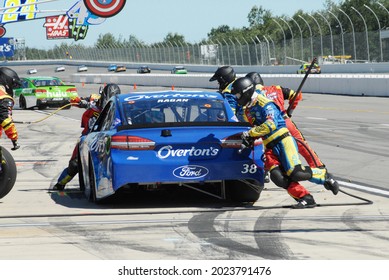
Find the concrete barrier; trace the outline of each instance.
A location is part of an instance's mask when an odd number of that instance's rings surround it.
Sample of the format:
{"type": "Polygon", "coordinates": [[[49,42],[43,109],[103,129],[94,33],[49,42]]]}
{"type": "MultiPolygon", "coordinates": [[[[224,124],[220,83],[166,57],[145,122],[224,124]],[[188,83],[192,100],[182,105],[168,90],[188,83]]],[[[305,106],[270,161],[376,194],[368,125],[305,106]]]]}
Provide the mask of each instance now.
{"type": "MultiPolygon", "coordinates": [[[[304,92],[314,93],[368,96],[389,97],[389,74],[311,74],[306,81],[302,90],[304,92]]],[[[202,88],[216,90],[218,86],[217,82],[209,82],[210,74],[188,74],[184,75],[164,74],[107,74],[91,74],[83,73],[81,74],[72,74],[71,77],[72,82],[101,84],[108,83],[114,83],[127,85],[154,86],[189,88],[202,88]]],[[[303,79],[304,75],[294,74],[262,74],[265,85],[278,84],[296,90],[303,79]]],[[[238,77],[245,76],[242,74],[238,74],[238,77]]]]}
{"type": "MultiPolygon", "coordinates": [[[[303,88],[303,92],[365,96],[389,97],[389,63],[384,62],[382,63],[364,63],[334,64],[322,65],[322,75],[311,74],[307,80],[303,88]]],[[[210,77],[218,67],[214,65],[185,65],[190,74],[184,75],[162,74],[126,74],[122,73],[118,74],[113,73],[101,74],[96,74],[78,73],[71,76],[72,82],[97,83],[114,83],[130,85],[159,86],[172,87],[217,89],[217,82],[209,82],[210,77]]],[[[293,89],[297,89],[303,78],[303,74],[295,74],[299,66],[297,65],[288,65],[284,66],[233,66],[239,77],[249,72],[254,71],[260,72],[266,85],[277,84],[293,89]]],[[[51,61],[10,61],[6,63],[2,63],[3,66],[22,65],[56,65],[60,64],[65,65],[79,65],[83,64],[93,67],[102,67],[106,68],[109,64],[116,62],[94,61],[53,60],[51,61]]],[[[165,70],[169,71],[173,68],[174,64],[153,64],[148,64],[152,70],[165,70]]],[[[136,63],[123,63],[129,69],[135,69],[144,64],[136,63]]]]}

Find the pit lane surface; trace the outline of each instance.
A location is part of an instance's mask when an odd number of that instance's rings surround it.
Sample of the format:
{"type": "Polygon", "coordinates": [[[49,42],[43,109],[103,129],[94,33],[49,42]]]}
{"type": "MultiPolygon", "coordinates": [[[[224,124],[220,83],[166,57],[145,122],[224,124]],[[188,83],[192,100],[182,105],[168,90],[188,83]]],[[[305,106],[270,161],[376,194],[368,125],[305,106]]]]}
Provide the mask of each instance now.
{"type": "MultiPolygon", "coordinates": [[[[389,135],[389,100],[385,98],[356,97],[304,94],[304,98],[295,111],[293,118],[329,169],[341,183],[341,192],[336,197],[322,187],[304,182],[320,206],[314,209],[294,210],[287,207],[295,202],[284,191],[268,183],[259,200],[253,205],[231,205],[189,190],[184,189],[174,192],[141,194],[134,197],[128,196],[103,205],[96,205],[87,201],[79,191],[77,177],[70,183],[65,192],[50,191],[59,174],[66,165],[76,141],[81,132],[80,119],[83,109],[63,110],[44,120],[46,116],[56,110],[36,111],[14,110],[14,120],[18,122],[28,121],[33,123],[17,123],[21,148],[12,153],[18,166],[18,177],[14,189],[0,201],[0,259],[20,260],[51,259],[59,260],[136,259],[187,259],[192,260],[243,259],[314,259],[318,260],[335,259],[389,259],[389,248],[385,245],[389,239],[389,190],[388,186],[389,146],[387,139],[389,135]]],[[[82,96],[96,91],[100,85],[77,85],[82,96]]],[[[11,144],[8,139],[2,139],[2,145],[10,150],[11,144]]]]}

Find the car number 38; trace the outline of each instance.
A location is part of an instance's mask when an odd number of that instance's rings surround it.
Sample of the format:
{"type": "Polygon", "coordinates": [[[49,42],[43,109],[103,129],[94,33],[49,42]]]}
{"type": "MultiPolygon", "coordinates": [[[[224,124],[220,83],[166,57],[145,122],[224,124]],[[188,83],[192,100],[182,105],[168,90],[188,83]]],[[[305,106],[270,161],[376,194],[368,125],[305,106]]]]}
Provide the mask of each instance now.
{"type": "Polygon", "coordinates": [[[255,164],[243,164],[243,168],[241,172],[242,174],[246,174],[248,173],[252,174],[256,173],[258,169],[257,170],[257,165],[255,164]]]}

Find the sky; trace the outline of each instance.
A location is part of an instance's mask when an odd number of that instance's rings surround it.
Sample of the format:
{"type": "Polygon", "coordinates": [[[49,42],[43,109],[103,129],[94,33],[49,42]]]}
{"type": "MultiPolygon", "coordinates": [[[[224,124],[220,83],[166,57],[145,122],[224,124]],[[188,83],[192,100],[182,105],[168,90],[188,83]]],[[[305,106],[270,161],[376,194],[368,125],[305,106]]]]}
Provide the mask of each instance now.
{"type": "MultiPolygon", "coordinates": [[[[108,18],[102,23],[98,25],[91,25],[84,40],[65,39],[47,40],[46,36],[45,20],[39,19],[5,24],[6,32],[5,37],[23,38],[27,47],[45,49],[64,43],[79,43],[89,46],[93,45],[101,34],[111,33],[117,38],[128,39],[130,35],[134,35],[138,40],[148,43],[161,42],[168,33],[183,35],[187,42],[195,43],[205,39],[212,28],[216,28],[222,25],[227,25],[231,28],[240,28],[249,26],[247,17],[252,7],[259,6],[271,11],[276,16],[291,16],[300,9],[306,12],[312,12],[324,9],[325,0],[127,0],[125,6],[121,12],[115,16],[108,18]]],[[[60,0],[39,4],[40,0],[36,0],[38,4],[38,9],[45,12],[36,15],[40,17],[62,14],[73,6],[79,0],[60,0]]],[[[339,4],[343,0],[332,0],[332,2],[339,4]]],[[[8,0],[0,0],[0,5],[4,3],[8,0]]],[[[15,0],[23,3],[23,0],[15,0]]]]}

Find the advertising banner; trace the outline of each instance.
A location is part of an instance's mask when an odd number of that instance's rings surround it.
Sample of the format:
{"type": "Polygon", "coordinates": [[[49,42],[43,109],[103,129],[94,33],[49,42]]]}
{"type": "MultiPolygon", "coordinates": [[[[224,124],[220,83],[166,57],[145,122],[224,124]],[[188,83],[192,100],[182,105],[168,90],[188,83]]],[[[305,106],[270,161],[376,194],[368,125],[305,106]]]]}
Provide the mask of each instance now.
{"type": "Polygon", "coordinates": [[[45,22],[44,27],[46,27],[46,37],[48,40],[69,38],[69,23],[67,15],[59,15],[55,16],[50,16],[46,17],[46,21],[45,22]]]}
{"type": "Polygon", "coordinates": [[[14,55],[14,38],[10,38],[2,37],[4,38],[0,38],[0,56],[5,57],[13,57],[14,55]]]}

